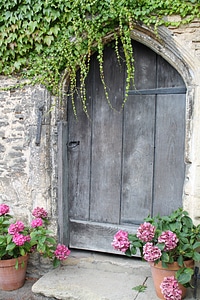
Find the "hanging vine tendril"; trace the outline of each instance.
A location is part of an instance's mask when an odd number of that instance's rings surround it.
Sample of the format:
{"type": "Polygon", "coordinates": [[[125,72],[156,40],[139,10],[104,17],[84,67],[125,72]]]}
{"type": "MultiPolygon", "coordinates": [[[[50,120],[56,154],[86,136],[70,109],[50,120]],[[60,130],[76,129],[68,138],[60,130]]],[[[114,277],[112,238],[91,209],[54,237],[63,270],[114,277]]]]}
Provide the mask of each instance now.
{"type": "Polygon", "coordinates": [[[70,93],[75,115],[76,111],[74,100],[74,94],[76,90],[76,74],[78,67],[80,70],[80,92],[83,109],[87,114],[86,101],[85,81],[89,70],[90,56],[97,51],[100,68],[101,79],[103,83],[106,97],[110,106],[111,106],[104,79],[103,66],[103,61],[104,37],[112,32],[115,40],[116,55],[119,59],[118,46],[119,40],[122,43],[125,57],[127,70],[125,98],[123,104],[124,105],[131,82],[134,80],[134,57],[131,42],[130,34],[134,27],[135,22],[140,22],[148,26],[157,27],[161,25],[170,25],[177,26],[191,22],[193,20],[200,17],[200,0],[121,0],[45,0],[13,0],[11,1],[1,1],[0,6],[1,15],[0,18],[0,74],[5,75],[17,76],[21,79],[25,79],[32,84],[40,83],[47,87],[50,92],[56,95],[60,95],[64,92],[61,87],[64,81],[64,77],[68,74],[70,86],[70,93]],[[175,15],[180,16],[180,22],[168,22],[166,16],[175,15]]]}

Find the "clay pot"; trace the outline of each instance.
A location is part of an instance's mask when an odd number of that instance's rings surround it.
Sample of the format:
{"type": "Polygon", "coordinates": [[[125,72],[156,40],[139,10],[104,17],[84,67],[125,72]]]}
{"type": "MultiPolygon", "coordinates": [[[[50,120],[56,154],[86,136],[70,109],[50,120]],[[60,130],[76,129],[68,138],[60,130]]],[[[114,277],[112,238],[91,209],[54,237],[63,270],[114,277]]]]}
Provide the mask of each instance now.
{"type": "MultiPolygon", "coordinates": [[[[168,268],[163,268],[162,266],[162,262],[160,262],[157,264],[150,262],[152,276],[156,293],[159,298],[161,299],[165,299],[161,291],[160,285],[164,279],[164,277],[173,276],[175,277],[175,274],[178,269],[180,269],[180,267],[177,262],[171,263],[173,264],[168,264],[168,268]]],[[[189,261],[185,261],[184,264],[187,267],[194,268],[194,261],[192,260],[187,260],[189,261]]],[[[186,296],[187,290],[183,285],[179,284],[179,287],[182,291],[182,299],[186,296]]]]}
{"type": "Polygon", "coordinates": [[[24,285],[26,274],[27,267],[28,255],[24,256],[21,256],[15,259],[16,258],[5,260],[0,260],[0,290],[2,290],[9,291],[18,289],[24,285]],[[18,259],[18,269],[15,268],[16,262],[18,259]]]}

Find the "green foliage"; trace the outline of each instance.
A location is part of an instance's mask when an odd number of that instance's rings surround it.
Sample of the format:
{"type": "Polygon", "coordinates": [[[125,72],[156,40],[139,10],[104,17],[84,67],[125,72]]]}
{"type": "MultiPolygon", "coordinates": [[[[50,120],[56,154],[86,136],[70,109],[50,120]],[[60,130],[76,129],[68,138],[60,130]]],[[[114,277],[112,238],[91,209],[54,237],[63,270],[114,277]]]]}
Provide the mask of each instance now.
{"type": "MultiPolygon", "coordinates": [[[[153,218],[148,217],[144,220],[154,225],[157,229],[156,230],[156,234],[155,238],[157,239],[160,234],[164,231],[170,230],[175,233],[178,237],[179,241],[178,245],[175,250],[167,253],[163,252],[162,261],[167,263],[175,261],[178,261],[181,267],[184,259],[192,259],[196,261],[200,261],[200,254],[196,251],[200,246],[200,226],[194,226],[192,219],[188,216],[188,212],[182,210],[181,207],[168,216],[164,216],[160,217],[159,215],[153,218]]],[[[163,251],[163,244],[158,244],[159,248],[163,251]]]]}
{"type": "MultiPolygon", "coordinates": [[[[10,207],[2,203],[0,206],[0,260],[5,260],[13,258],[17,258],[21,256],[28,255],[29,253],[38,252],[46,258],[48,258],[52,261],[54,266],[58,266],[62,260],[66,259],[70,253],[69,249],[65,245],[61,244],[57,244],[56,239],[52,236],[53,232],[48,229],[49,221],[47,217],[47,212],[42,208],[37,207],[33,210],[32,214],[35,218],[31,222],[30,226],[25,226],[22,221],[13,222],[14,217],[8,214],[10,207]]],[[[17,260],[16,269],[18,266],[18,262],[17,260]]]]}
{"type": "Polygon", "coordinates": [[[32,247],[36,246],[36,250],[40,253],[45,257],[50,257],[48,258],[54,259],[54,252],[56,243],[55,239],[48,235],[52,233],[52,232],[48,230],[44,227],[37,227],[39,228],[35,228],[30,234],[31,238],[31,243],[32,247]]]}
{"type": "Polygon", "coordinates": [[[135,290],[139,292],[140,293],[141,292],[145,292],[145,291],[147,287],[148,286],[143,285],[139,285],[131,289],[134,290],[135,290]]]}
{"type": "Polygon", "coordinates": [[[139,22],[149,26],[169,25],[170,23],[166,21],[166,16],[175,14],[181,16],[181,21],[175,24],[171,23],[177,26],[181,23],[191,22],[195,18],[200,16],[200,0],[190,0],[186,1],[180,0],[72,0],[13,0],[11,1],[0,1],[0,73],[6,75],[17,75],[23,78],[28,78],[32,84],[37,83],[41,83],[47,87],[51,92],[58,95],[60,90],[59,86],[62,85],[63,76],[68,73],[70,77],[71,96],[76,90],[76,71],[79,66],[81,77],[81,82],[80,93],[83,104],[83,108],[86,112],[85,97],[85,81],[89,68],[90,56],[96,51],[98,51],[101,78],[105,88],[105,93],[108,100],[108,97],[104,81],[103,70],[103,57],[104,37],[112,32],[116,41],[116,53],[118,56],[117,47],[118,39],[121,40],[124,50],[127,68],[126,94],[129,88],[130,83],[134,78],[133,51],[131,45],[130,31],[134,28],[135,23],[139,22]]]}
{"type": "MultiPolygon", "coordinates": [[[[158,215],[154,217],[148,217],[144,219],[144,221],[153,225],[155,229],[154,235],[148,241],[158,248],[161,252],[161,256],[154,263],[162,262],[162,267],[167,268],[169,263],[177,262],[181,269],[176,272],[177,281],[186,286],[189,286],[194,270],[189,267],[185,267],[185,262],[191,260],[191,259],[198,262],[200,261],[200,255],[199,251],[200,243],[200,225],[195,226],[192,220],[189,216],[187,211],[182,211],[184,209],[180,208],[170,213],[172,214],[166,216],[162,216],[158,215]],[[168,250],[165,249],[166,243],[159,243],[159,238],[162,233],[170,231],[175,234],[178,241],[172,249],[168,250]]],[[[128,238],[130,245],[125,254],[129,256],[136,253],[137,248],[140,251],[142,259],[144,256],[143,248],[147,243],[147,241],[143,241],[135,234],[128,234],[128,238]]],[[[146,238],[148,238],[148,232],[146,232],[146,238]]]]}
{"type": "Polygon", "coordinates": [[[190,268],[182,267],[184,268],[179,269],[176,273],[176,278],[180,284],[187,286],[185,287],[189,286],[189,284],[191,280],[191,278],[194,272],[194,270],[190,268]]]}
{"type": "MultiPolygon", "coordinates": [[[[25,242],[23,246],[17,246],[13,241],[13,236],[8,233],[8,229],[11,223],[13,217],[11,215],[7,214],[5,215],[0,216],[0,259],[9,258],[16,258],[20,256],[22,256],[26,254],[30,251],[31,245],[27,242],[25,242]]],[[[26,235],[29,233],[29,230],[26,226],[23,231],[23,234],[26,235]]]]}

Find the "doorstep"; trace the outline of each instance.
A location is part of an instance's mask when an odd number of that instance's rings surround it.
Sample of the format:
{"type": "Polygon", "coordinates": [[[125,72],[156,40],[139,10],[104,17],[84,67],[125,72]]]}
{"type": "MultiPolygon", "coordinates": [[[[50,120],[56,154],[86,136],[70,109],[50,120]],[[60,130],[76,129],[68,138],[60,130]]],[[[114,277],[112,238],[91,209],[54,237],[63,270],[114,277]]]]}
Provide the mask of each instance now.
{"type": "MultiPolygon", "coordinates": [[[[159,299],[155,293],[148,263],[142,261],[138,258],[131,258],[119,255],[109,255],[98,253],[83,251],[76,251],[74,250],[62,266],[46,274],[35,283],[32,287],[32,291],[34,294],[34,299],[45,299],[76,300],[154,300],[159,299]],[[139,285],[145,285],[146,287],[145,292],[139,292],[132,289],[133,288],[139,285]]],[[[191,288],[189,289],[185,300],[194,300],[191,288]]]]}

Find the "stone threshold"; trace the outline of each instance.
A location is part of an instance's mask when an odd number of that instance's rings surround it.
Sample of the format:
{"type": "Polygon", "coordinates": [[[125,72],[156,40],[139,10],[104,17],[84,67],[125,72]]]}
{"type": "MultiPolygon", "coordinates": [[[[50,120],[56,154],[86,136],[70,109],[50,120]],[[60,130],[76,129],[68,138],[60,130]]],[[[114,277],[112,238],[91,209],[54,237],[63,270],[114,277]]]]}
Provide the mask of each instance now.
{"type": "MultiPolygon", "coordinates": [[[[82,251],[72,251],[69,257],[62,266],[46,274],[41,278],[32,286],[32,290],[35,300],[41,300],[45,299],[52,300],[58,299],[63,300],[148,300],[154,300],[159,299],[155,293],[150,271],[149,265],[138,258],[131,258],[119,255],[112,255],[82,251]],[[139,285],[147,286],[144,292],[139,292],[132,289],[139,285]]],[[[192,300],[193,298],[192,290],[188,288],[188,292],[185,300],[192,300]]]]}

